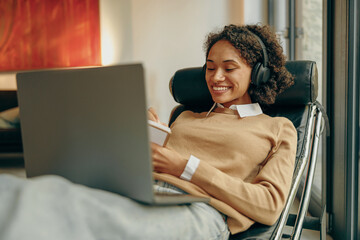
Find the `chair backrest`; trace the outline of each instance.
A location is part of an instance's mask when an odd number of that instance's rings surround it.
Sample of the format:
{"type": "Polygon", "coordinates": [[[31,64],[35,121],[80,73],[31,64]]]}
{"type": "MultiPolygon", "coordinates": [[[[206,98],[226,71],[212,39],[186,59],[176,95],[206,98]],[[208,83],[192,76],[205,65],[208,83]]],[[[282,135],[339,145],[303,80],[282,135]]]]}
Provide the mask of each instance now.
{"type": "MultiPolygon", "coordinates": [[[[297,161],[304,152],[304,136],[307,127],[307,123],[310,113],[310,105],[316,102],[318,90],[318,77],[316,63],[312,61],[289,61],[285,64],[287,69],[295,78],[295,84],[280,94],[279,94],[274,104],[264,109],[265,113],[271,116],[281,116],[286,117],[293,122],[298,134],[297,157],[297,161]]],[[[169,126],[173,122],[182,111],[189,110],[197,112],[209,111],[213,103],[211,96],[206,84],[205,78],[205,74],[202,68],[190,68],[178,70],[170,80],[170,90],[175,101],[181,105],[174,109],[169,122],[169,126]]]]}
{"type": "MultiPolygon", "coordinates": [[[[271,106],[302,106],[310,104],[316,101],[318,88],[316,63],[312,61],[289,61],[285,63],[287,69],[295,78],[295,84],[277,97],[276,102],[271,106]]],[[[190,108],[197,109],[205,108],[206,109],[213,104],[210,93],[207,87],[205,79],[205,73],[202,67],[195,68],[189,68],[178,70],[170,80],[170,90],[175,101],[190,108]]]]}

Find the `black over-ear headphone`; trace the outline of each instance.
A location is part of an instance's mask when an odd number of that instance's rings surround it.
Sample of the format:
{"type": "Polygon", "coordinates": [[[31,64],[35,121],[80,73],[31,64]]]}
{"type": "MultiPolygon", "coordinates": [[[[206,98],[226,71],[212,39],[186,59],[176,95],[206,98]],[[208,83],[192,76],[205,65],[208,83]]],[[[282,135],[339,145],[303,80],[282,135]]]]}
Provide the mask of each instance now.
{"type": "Polygon", "coordinates": [[[270,70],[268,67],[268,57],[265,45],[264,44],[260,38],[254,33],[250,31],[249,32],[257,39],[261,46],[263,54],[263,62],[260,62],[256,63],[252,70],[251,77],[251,81],[254,85],[258,86],[268,81],[270,77],[270,70]]]}

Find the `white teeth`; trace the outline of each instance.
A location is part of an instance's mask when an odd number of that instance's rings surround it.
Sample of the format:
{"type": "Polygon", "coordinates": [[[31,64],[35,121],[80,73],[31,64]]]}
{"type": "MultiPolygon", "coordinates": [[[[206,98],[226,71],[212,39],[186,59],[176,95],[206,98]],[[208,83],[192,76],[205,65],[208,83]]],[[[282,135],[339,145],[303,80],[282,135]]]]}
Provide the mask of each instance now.
{"type": "Polygon", "coordinates": [[[218,91],[223,91],[229,89],[229,87],[219,87],[213,86],[213,90],[218,91]]]}

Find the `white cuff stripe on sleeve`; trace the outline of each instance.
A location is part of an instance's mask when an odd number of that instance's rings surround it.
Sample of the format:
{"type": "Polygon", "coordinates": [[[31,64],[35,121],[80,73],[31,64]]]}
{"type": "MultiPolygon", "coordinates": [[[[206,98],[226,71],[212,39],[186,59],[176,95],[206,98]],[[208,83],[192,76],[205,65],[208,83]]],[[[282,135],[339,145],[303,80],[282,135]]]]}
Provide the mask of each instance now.
{"type": "Polygon", "coordinates": [[[193,175],[198,167],[200,160],[194,156],[192,155],[191,155],[185,168],[180,178],[185,180],[190,181],[193,175]]]}

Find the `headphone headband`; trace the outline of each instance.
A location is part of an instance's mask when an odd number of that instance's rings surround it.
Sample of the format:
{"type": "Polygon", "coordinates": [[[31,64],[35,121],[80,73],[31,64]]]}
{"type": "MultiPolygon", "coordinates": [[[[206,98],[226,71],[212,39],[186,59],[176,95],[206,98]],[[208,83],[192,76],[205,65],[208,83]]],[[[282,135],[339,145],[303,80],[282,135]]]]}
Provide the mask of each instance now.
{"type": "Polygon", "coordinates": [[[270,69],[268,67],[268,57],[265,45],[258,35],[257,35],[249,30],[249,31],[257,40],[260,44],[262,49],[263,55],[263,60],[261,64],[261,62],[257,62],[253,67],[251,75],[251,81],[254,85],[258,86],[268,81],[271,75],[270,69]]]}
{"type": "Polygon", "coordinates": [[[268,57],[265,45],[262,40],[261,40],[259,36],[256,35],[256,34],[249,30],[249,31],[257,40],[260,44],[262,49],[263,55],[263,66],[266,67],[268,66],[268,57]]]}

